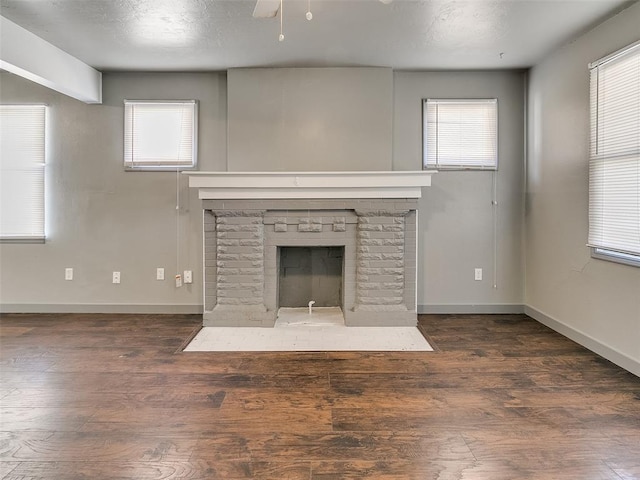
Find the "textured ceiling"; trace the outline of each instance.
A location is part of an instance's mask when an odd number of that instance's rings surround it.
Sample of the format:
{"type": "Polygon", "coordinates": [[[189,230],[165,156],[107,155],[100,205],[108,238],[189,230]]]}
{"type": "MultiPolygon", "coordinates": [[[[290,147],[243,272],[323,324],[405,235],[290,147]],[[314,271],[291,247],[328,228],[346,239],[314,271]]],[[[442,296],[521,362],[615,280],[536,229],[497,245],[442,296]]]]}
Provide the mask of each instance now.
{"type": "Polygon", "coordinates": [[[432,0],[426,1],[396,0],[388,6],[376,0],[311,0],[312,22],[305,19],[308,0],[284,0],[283,24],[285,40],[279,43],[280,16],[269,19],[252,18],[255,2],[251,0],[0,0],[0,14],[99,70],[136,70],[165,71],[220,70],[235,67],[290,66],[385,66],[400,69],[468,69],[525,68],[533,65],[550,51],[628,4],[625,0],[432,0]]]}

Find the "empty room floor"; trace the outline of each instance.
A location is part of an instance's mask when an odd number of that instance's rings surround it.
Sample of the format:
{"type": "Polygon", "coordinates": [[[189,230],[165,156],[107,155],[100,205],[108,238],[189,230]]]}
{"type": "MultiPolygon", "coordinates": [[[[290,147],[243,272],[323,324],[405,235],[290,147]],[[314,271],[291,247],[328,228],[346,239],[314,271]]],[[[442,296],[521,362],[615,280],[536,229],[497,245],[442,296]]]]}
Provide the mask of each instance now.
{"type": "Polygon", "coordinates": [[[202,322],[198,316],[154,315],[3,315],[0,322],[0,479],[312,479],[474,479],[640,479],[640,379],[523,315],[423,315],[418,319],[435,352],[346,352],[232,353],[180,351],[202,322]]]}

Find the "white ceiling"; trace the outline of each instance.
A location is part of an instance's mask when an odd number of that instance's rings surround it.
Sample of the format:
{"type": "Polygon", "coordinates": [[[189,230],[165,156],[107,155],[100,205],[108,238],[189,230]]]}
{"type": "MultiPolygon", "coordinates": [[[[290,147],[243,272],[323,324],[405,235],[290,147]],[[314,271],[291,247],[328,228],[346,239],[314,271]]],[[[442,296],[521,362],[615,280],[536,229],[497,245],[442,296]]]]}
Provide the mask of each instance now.
{"type": "Polygon", "coordinates": [[[279,43],[280,16],[269,19],[253,19],[254,0],[0,0],[0,14],[99,70],[137,70],[180,71],[223,70],[234,67],[289,66],[385,66],[397,69],[463,69],[526,68],[535,64],[549,52],[630,3],[622,0],[396,0],[388,6],[376,0],[311,0],[312,22],[305,19],[308,0],[284,0],[284,41],[279,43]]]}

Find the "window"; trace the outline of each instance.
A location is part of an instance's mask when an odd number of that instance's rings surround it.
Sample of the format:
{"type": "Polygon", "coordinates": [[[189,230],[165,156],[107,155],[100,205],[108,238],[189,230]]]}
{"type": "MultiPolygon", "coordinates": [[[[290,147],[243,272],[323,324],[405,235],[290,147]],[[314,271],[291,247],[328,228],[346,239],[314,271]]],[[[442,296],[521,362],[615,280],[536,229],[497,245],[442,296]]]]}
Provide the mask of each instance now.
{"type": "Polygon", "coordinates": [[[640,266],[640,41],[629,47],[590,64],[591,89],[590,93],[591,119],[589,176],[589,244],[595,257],[640,266]]]}
{"type": "Polygon", "coordinates": [[[195,167],[197,154],[197,102],[193,100],[185,101],[131,101],[125,100],[124,143],[124,164],[126,169],[135,170],[142,170],[187,169],[195,167]]]}
{"type": "Polygon", "coordinates": [[[45,237],[44,218],[45,146],[46,105],[0,105],[0,239],[4,242],[43,242],[45,237]]]}
{"type": "Polygon", "coordinates": [[[440,169],[486,169],[495,170],[497,166],[497,99],[426,99],[423,105],[423,163],[425,168],[440,169]]]}

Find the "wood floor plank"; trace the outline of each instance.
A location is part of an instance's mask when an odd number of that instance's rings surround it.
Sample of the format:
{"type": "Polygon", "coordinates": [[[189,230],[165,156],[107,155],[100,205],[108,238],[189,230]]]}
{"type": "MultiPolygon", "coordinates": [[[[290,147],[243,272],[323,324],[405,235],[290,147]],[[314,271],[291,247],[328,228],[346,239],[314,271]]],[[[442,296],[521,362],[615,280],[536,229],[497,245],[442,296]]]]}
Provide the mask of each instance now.
{"type": "Polygon", "coordinates": [[[18,462],[8,462],[0,461],[0,479],[3,479],[12,472],[13,472],[20,463],[18,462]]]}
{"type": "Polygon", "coordinates": [[[256,478],[267,480],[308,480],[310,476],[310,466],[307,462],[291,463],[241,461],[237,462],[217,462],[213,463],[184,461],[168,461],[162,462],[24,462],[13,466],[13,471],[7,473],[3,480],[86,480],[90,479],[109,480],[138,479],[171,480],[242,480],[256,478]]]}
{"type": "Polygon", "coordinates": [[[337,431],[380,432],[421,432],[438,429],[450,432],[459,431],[464,432],[499,428],[506,423],[510,424],[512,429],[522,428],[523,430],[553,427],[559,423],[574,426],[580,423],[562,409],[542,409],[535,413],[528,411],[526,415],[513,409],[505,409],[490,405],[478,407],[461,407],[418,411],[409,416],[396,409],[379,409],[375,413],[363,408],[357,409],[333,409],[333,427],[337,431]]]}
{"type": "Polygon", "coordinates": [[[547,468],[542,465],[532,469],[523,468],[508,460],[479,462],[475,460],[467,462],[453,461],[433,461],[417,467],[414,462],[396,461],[386,461],[326,462],[312,463],[312,480],[359,480],[364,479],[387,480],[523,480],[531,479],[540,480],[573,480],[578,479],[601,480],[620,480],[615,472],[610,468],[600,462],[591,462],[568,469],[547,468]]]}
{"type": "Polygon", "coordinates": [[[86,460],[93,462],[147,461],[188,460],[196,441],[188,437],[139,435],[106,435],[78,432],[29,431],[27,432],[0,432],[0,460],[5,461],[36,461],[61,462],[86,460]]]}
{"type": "MultiPolygon", "coordinates": [[[[291,461],[304,459],[314,461],[330,458],[338,460],[365,460],[390,459],[411,460],[417,464],[429,461],[434,458],[461,461],[470,461],[473,457],[463,438],[459,435],[442,431],[438,431],[423,435],[401,434],[366,434],[351,432],[346,433],[274,434],[253,434],[244,440],[253,459],[268,461],[275,458],[291,461]]],[[[201,437],[194,450],[192,459],[209,459],[221,436],[214,435],[201,437]]]]}
{"type": "Polygon", "coordinates": [[[78,431],[90,419],[93,412],[91,408],[80,411],[77,409],[65,407],[6,407],[3,400],[0,410],[0,418],[2,431],[44,430],[67,431],[78,431]]]}
{"type": "Polygon", "coordinates": [[[237,405],[220,409],[209,407],[166,408],[152,407],[141,407],[133,409],[111,408],[100,408],[80,430],[84,432],[132,432],[156,434],[160,432],[164,435],[205,432],[243,432],[247,434],[272,431],[285,432],[327,431],[331,430],[331,414],[329,410],[321,411],[314,408],[297,408],[263,407],[259,409],[249,408],[245,405],[237,405]]]}
{"type": "Polygon", "coordinates": [[[7,480],[125,480],[178,479],[387,480],[605,480],[640,479],[640,379],[523,315],[420,315],[420,325],[436,348],[436,352],[179,352],[179,347],[199,328],[200,316],[180,315],[4,314],[0,316],[0,478],[7,480]]]}

